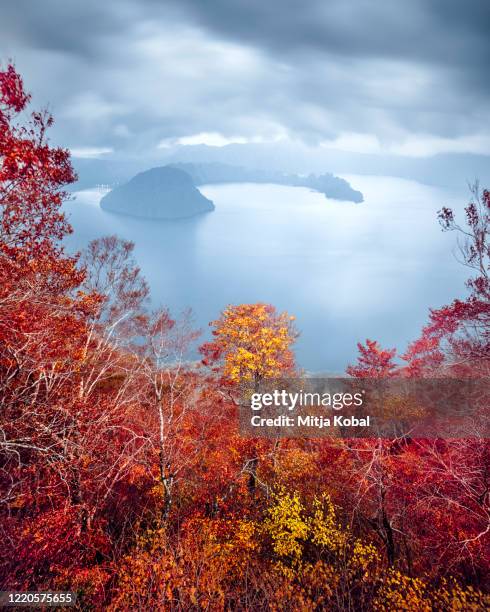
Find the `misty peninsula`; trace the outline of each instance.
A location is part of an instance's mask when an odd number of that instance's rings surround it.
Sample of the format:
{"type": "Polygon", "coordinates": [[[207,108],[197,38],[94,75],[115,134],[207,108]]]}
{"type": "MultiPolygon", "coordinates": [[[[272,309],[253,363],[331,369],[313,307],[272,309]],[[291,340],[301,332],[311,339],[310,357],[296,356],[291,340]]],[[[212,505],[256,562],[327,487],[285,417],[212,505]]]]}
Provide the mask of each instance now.
{"type": "Polygon", "coordinates": [[[171,167],[183,170],[191,176],[195,185],[245,182],[250,183],[267,183],[297,187],[305,187],[323,194],[328,198],[359,203],[363,202],[363,195],[360,191],[354,190],[347,181],[330,173],[326,173],[319,175],[312,174],[306,175],[290,174],[273,171],[254,169],[219,163],[182,163],[171,163],[171,167]]]}
{"type": "Polygon", "coordinates": [[[208,199],[196,188],[190,175],[181,169],[166,166],[153,168],[136,175],[126,183],[116,187],[102,198],[100,204],[102,209],[115,213],[150,219],[171,220],[186,218],[214,210],[214,203],[208,199]]]}

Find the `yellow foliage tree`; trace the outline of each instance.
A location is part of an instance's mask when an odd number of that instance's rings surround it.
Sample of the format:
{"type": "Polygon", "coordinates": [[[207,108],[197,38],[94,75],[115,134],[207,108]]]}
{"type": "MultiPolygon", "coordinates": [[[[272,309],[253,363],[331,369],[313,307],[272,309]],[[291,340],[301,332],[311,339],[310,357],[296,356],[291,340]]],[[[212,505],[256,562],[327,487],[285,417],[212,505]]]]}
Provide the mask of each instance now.
{"type": "Polygon", "coordinates": [[[264,379],[277,377],[294,370],[294,357],[291,347],[298,335],[294,327],[294,318],[286,312],[278,313],[274,306],[262,303],[228,306],[217,321],[210,323],[214,328],[213,334],[215,338],[212,342],[204,344],[201,350],[207,363],[222,361],[224,377],[234,382],[252,381],[257,383],[264,379]]]}

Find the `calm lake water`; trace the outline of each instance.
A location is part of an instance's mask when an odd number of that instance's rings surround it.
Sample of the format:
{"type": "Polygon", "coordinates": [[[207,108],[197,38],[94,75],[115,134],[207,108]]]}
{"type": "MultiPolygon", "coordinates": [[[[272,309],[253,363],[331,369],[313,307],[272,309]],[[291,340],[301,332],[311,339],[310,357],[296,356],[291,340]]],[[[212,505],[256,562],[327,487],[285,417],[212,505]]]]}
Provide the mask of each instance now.
{"type": "Polygon", "coordinates": [[[411,181],[388,177],[346,176],[353,186],[364,193],[365,203],[355,204],[330,200],[305,188],[249,184],[211,185],[200,188],[204,195],[214,201],[217,210],[192,219],[168,222],[147,221],[115,215],[101,210],[98,205],[102,193],[95,191],[78,192],[74,200],[65,204],[76,233],[67,240],[70,248],[80,249],[92,238],[113,233],[136,242],[135,255],[151,287],[153,304],[166,304],[175,315],[189,306],[193,309],[196,325],[209,335],[208,322],[216,318],[226,305],[264,301],[295,315],[301,335],[296,346],[297,360],[302,367],[315,372],[342,372],[357,354],[356,343],[370,337],[389,347],[397,346],[401,351],[415,338],[426,321],[429,307],[436,307],[464,294],[465,269],[455,261],[455,235],[441,232],[435,215],[443,204],[462,208],[467,194],[457,195],[411,181]]]}

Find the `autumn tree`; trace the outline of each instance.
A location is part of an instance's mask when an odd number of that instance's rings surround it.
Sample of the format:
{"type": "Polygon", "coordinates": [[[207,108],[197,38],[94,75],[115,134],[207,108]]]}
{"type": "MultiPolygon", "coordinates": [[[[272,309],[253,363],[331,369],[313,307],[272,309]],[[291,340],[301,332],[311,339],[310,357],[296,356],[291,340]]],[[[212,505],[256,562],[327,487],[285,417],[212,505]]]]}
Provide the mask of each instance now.
{"type": "Polygon", "coordinates": [[[50,147],[45,133],[52,124],[52,117],[46,112],[33,112],[26,124],[21,121],[31,97],[24,91],[21,78],[12,65],[0,72],[0,401],[2,412],[0,447],[3,451],[4,467],[13,468],[12,462],[19,464],[21,454],[31,451],[42,454],[53,452],[52,432],[63,427],[63,417],[53,415],[53,406],[66,381],[66,373],[77,354],[83,333],[83,317],[95,307],[96,298],[76,292],[85,274],[77,268],[77,259],[65,254],[58,241],[71,230],[61,209],[62,200],[66,197],[65,185],[76,180],[70,163],[68,150],[50,147]],[[54,422],[49,430],[42,424],[51,418],[54,422]]]}
{"type": "Polygon", "coordinates": [[[166,521],[173,506],[175,484],[183,471],[194,459],[200,440],[192,441],[184,433],[195,418],[198,408],[195,375],[187,368],[190,351],[200,332],[193,329],[191,313],[186,311],[180,319],[173,319],[167,309],[158,309],[148,317],[142,330],[144,339],[138,350],[139,360],[140,402],[148,411],[150,423],[154,423],[154,429],[150,437],[155,454],[161,494],[161,510],[160,517],[166,521]]]}
{"type": "Polygon", "coordinates": [[[83,283],[83,289],[89,293],[96,293],[102,296],[101,305],[97,313],[97,318],[105,327],[114,332],[115,328],[124,328],[127,332],[133,325],[132,333],[138,333],[138,321],[144,315],[149,295],[149,286],[134,258],[134,250],[135,246],[133,242],[111,235],[92,240],[82,252],[80,263],[87,273],[83,283]]]}
{"type": "MultiPolygon", "coordinates": [[[[200,349],[204,364],[213,366],[220,374],[225,386],[252,385],[254,389],[258,389],[261,381],[295,374],[294,355],[291,348],[298,335],[294,326],[294,318],[285,312],[279,314],[274,306],[262,303],[228,306],[223,312],[220,318],[212,323],[214,340],[203,345],[200,349]]],[[[240,474],[248,475],[248,490],[253,496],[258,482],[258,468],[261,454],[269,447],[264,441],[248,441],[242,468],[240,474]]],[[[236,405],[237,401],[230,392],[229,397],[236,405]]]]}
{"type": "Polygon", "coordinates": [[[136,378],[140,363],[129,349],[137,342],[146,321],[145,307],[149,289],[132,255],[134,244],[113,235],[91,241],[81,255],[80,264],[86,275],[80,288],[86,293],[99,296],[97,306],[86,318],[84,340],[76,370],[71,373],[72,394],[65,393],[65,402],[69,407],[70,426],[65,433],[65,452],[70,472],[70,497],[73,503],[80,507],[81,528],[85,530],[113,493],[114,489],[142,458],[150,444],[148,436],[136,417],[139,395],[136,378]]]}
{"type": "Polygon", "coordinates": [[[473,272],[466,284],[470,295],[465,299],[456,299],[450,304],[430,311],[429,323],[423,330],[420,338],[410,345],[404,357],[412,374],[417,375],[423,370],[435,373],[442,371],[442,375],[488,376],[490,356],[490,192],[486,189],[481,191],[477,183],[472,189],[472,197],[465,209],[465,224],[459,223],[453,210],[444,206],[439,213],[439,221],[444,231],[451,231],[457,233],[461,263],[473,272]]]}
{"type": "Polygon", "coordinates": [[[292,373],[294,369],[294,356],[291,347],[298,335],[293,324],[294,318],[285,312],[279,314],[274,306],[260,303],[226,307],[219,320],[212,322],[214,340],[203,345],[200,349],[206,364],[220,364],[225,378],[233,382],[252,381],[257,384],[262,380],[292,373]]]}
{"type": "Polygon", "coordinates": [[[357,365],[349,365],[346,370],[348,375],[357,378],[382,378],[391,377],[395,375],[397,367],[393,360],[396,354],[396,349],[384,349],[375,341],[367,339],[365,345],[358,343],[358,347],[359,353],[357,365]]]}
{"type": "MultiPolygon", "coordinates": [[[[365,440],[345,440],[344,444],[351,457],[351,471],[356,474],[355,510],[356,518],[374,531],[383,543],[389,565],[394,563],[398,553],[396,534],[400,531],[401,519],[392,502],[396,495],[394,488],[392,462],[393,448],[399,448],[396,441],[373,438],[365,440]],[[361,498],[365,501],[362,505],[358,502],[361,498]]],[[[349,376],[361,379],[383,379],[395,377],[398,368],[394,362],[396,349],[383,349],[378,342],[368,339],[365,345],[358,343],[359,356],[357,364],[348,366],[346,371],[349,376]]],[[[380,396],[377,400],[383,405],[374,407],[379,411],[386,414],[386,399],[380,396]]],[[[370,401],[376,401],[374,397],[370,401]]]]}

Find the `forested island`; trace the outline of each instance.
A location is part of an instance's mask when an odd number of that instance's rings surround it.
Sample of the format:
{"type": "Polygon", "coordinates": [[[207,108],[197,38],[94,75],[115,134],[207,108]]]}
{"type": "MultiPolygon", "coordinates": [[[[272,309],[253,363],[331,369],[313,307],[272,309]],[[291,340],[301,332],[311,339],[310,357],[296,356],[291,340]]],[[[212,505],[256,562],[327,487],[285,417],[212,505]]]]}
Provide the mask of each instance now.
{"type": "Polygon", "coordinates": [[[151,169],[138,174],[128,182],[115,188],[102,198],[100,205],[104,210],[143,218],[169,220],[185,218],[214,210],[214,204],[199,192],[188,173],[173,167],[167,166],[151,169]]]}

